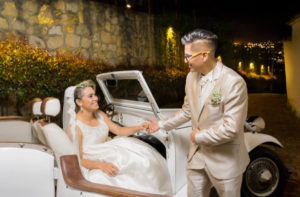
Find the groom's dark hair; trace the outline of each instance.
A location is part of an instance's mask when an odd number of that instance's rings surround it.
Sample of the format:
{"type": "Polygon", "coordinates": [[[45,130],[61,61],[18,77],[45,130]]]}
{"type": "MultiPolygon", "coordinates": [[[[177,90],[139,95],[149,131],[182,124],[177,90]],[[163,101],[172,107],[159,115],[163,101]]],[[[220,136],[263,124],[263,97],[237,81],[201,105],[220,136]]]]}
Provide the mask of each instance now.
{"type": "Polygon", "coordinates": [[[182,44],[185,45],[193,42],[199,40],[210,40],[213,45],[213,48],[216,49],[217,49],[217,46],[218,36],[212,32],[204,29],[196,29],[184,35],[181,39],[182,44]]]}

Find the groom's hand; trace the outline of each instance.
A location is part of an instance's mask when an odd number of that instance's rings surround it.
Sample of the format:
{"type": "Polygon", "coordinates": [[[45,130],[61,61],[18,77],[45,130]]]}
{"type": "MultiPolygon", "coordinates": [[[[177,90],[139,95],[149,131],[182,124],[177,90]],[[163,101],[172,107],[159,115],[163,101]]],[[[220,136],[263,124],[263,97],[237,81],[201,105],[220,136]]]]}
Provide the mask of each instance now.
{"type": "Polygon", "coordinates": [[[149,124],[147,130],[148,133],[153,133],[159,130],[160,128],[157,120],[149,118],[147,118],[145,119],[149,121],[149,124]]]}
{"type": "Polygon", "coordinates": [[[190,135],[190,137],[191,141],[195,144],[197,144],[195,137],[196,134],[200,131],[199,128],[195,128],[190,135]]]}

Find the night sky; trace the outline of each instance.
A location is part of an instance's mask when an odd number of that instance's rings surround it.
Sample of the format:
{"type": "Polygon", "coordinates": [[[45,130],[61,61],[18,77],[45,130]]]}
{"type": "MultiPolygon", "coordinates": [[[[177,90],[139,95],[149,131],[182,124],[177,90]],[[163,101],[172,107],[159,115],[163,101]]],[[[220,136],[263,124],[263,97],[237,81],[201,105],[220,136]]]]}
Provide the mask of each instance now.
{"type": "Polygon", "coordinates": [[[172,13],[176,12],[181,16],[180,26],[187,26],[183,28],[183,32],[191,31],[194,27],[189,27],[187,24],[190,20],[197,21],[197,27],[202,28],[206,26],[208,22],[206,20],[210,21],[210,23],[217,23],[221,24],[229,30],[228,39],[235,41],[256,41],[279,40],[285,40],[289,38],[291,29],[287,24],[291,19],[300,14],[300,6],[297,5],[300,0],[282,0],[278,1],[272,0],[251,0],[228,1],[198,0],[94,0],[97,1],[113,4],[126,9],[126,3],[130,3],[133,7],[131,9],[140,11],[153,13],[163,18],[169,18],[170,20],[174,20],[172,13]]]}
{"type": "Polygon", "coordinates": [[[208,0],[204,1],[200,0],[197,1],[193,0],[177,0],[177,5],[174,5],[175,0],[166,0],[167,5],[162,5],[165,3],[160,2],[157,6],[160,4],[169,10],[179,8],[181,14],[188,14],[191,12],[195,12],[200,21],[203,18],[209,18],[225,25],[231,30],[231,38],[235,41],[253,41],[276,40],[281,40],[286,39],[290,34],[290,29],[287,24],[290,20],[300,13],[300,6],[297,5],[297,0],[293,1],[289,0],[275,1],[269,1],[265,0],[257,1],[247,1],[243,0],[235,2],[224,1],[220,2],[208,0]]]}
{"type": "Polygon", "coordinates": [[[224,3],[216,7],[212,5],[209,5],[213,13],[218,13],[217,18],[226,21],[230,23],[234,33],[233,35],[235,40],[277,40],[284,39],[289,33],[289,29],[287,24],[296,14],[300,14],[300,6],[295,4],[296,0],[292,3],[288,1],[280,1],[278,2],[274,1],[269,4],[261,4],[266,1],[261,0],[261,3],[255,2],[251,2],[243,1],[242,0],[243,4],[226,4],[224,3]]]}

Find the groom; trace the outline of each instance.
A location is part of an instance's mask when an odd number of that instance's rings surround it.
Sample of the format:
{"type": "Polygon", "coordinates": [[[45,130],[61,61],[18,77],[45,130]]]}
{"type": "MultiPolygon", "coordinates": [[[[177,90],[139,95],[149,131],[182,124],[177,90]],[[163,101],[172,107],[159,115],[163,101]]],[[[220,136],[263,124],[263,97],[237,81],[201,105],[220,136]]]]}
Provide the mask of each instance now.
{"type": "Polygon", "coordinates": [[[182,44],[185,45],[185,62],[189,65],[190,71],[187,76],[186,82],[184,103],[181,109],[170,117],[160,121],[148,118],[149,122],[148,132],[152,133],[160,129],[169,130],[178,126],[187,121],[191,120],[193,129],[190,135],[191,144],[187,161],[186,170],[188,185],[188,197],[205,197],[209,196],[211,186],[215,187],[220,197],[236,197],[240,196],[240,192],[242,180],[242,175],[249,161],[249,157],[245,146],[243,129],[247,114],[247,105],[248,101],[247,92],[247,88],[244,80],[234,71],[215,59],[215,53],[217,46],[217,35],[209,31],[201,29],[197,29],[181,37],[182,44]]]}

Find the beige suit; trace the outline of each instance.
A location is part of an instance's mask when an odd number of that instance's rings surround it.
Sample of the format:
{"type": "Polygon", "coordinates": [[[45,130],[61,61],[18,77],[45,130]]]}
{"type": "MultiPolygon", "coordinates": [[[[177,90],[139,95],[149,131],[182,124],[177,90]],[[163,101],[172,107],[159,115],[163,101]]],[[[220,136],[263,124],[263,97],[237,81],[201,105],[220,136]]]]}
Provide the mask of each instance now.
{"type": "Polygon", "coordinates": [[[193,128],[201,128],[196,137],[197,144],[191,143],[187,164],[187,169],[206,169],[210,172],[211,176],[217,179],[229,179],[240,176],[244,171],[249,162],[249,157],[245,146],[243,129],[247,114],[247,107],[248,103],[247,88],[243,79],[233,70],[225,66],[219,61],[212,72],[212,80],[207,83],[205,88],[201,91],[199,80],[201,78],[197,72],[190,72],[187,77],[185,90],[186,94],[182,109],[169,118],[165,119],[161,123],[166,130],[170,130],[191,119],[193,128]],[[214,92],[221,92],[221,102],[217,104],[212,104],[211,95],[214,92]]]}

